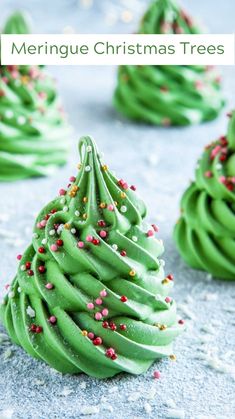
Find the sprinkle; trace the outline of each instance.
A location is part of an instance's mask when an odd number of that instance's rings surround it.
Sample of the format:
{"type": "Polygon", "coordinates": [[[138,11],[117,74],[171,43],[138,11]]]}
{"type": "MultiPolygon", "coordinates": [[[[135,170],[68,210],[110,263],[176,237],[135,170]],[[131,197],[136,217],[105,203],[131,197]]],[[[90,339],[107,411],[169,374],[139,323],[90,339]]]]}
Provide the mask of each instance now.
{"type": "Polygon", "coordinates": [[[75,216],[77,216],[77,218],[80,214],[80,213],[77,209],[75,212],[75,216]]]}
{"type": "Polygon", "coordinates": [[[94,333],[90,332],[89,331],[88,335],[87,335],[90,340],[93,340],[95,336],[94,333]]]}
{"type": "Polygon", "coordinates": [[[5,116],[7,119],[11,119],[14,115],[12,110],[8,110],[5,112],[5,116]]]}
{"type": "Polygon", "coordinates": [[[38,335],[39,334],[43,332],[43,328],[41,326],[37,326],[35,331],[38,335]]]}
{"type": "Polygon", "coordinates": [[[220,176],[219,178],[219,182],[223,184],[226,182],[226,177],[224,176],[220,176]]]}
{"type": "Polygon", "coordinates": [[[101,230],[99,233],[99,234],[101,238],[105,238],[107,236],[107,232],[105,230],[101,230]]]}
{"type": "Polygon", "coordinates": [[[108,166],[106,164],[102,166],[102,170],[105,171],[109,170],[108,169],[108,166]]]}
{"type": "Polygon", "coordinates": [[[126,296],[125,297],[124,295],[120,297],[121,302],[127,302],[127,300],[128,300],[126,296]]]}
{"type": "Polygon", "coordinates": [[[123,214],[124,213],[127,211],[127,207],[123,205],[124,206],[121,206],[120,210],[123,214]]]}
{"type": "Polygon", "coordinates": [[[138,240],[137,236],[132,236],[132,241],[137,242],[138,240]]]}
{"type": "Polygon", "coordinates": [[[76,229],[74,228],[72,228],[71,231],[72,234],[76,234],[76,229]]]}
{"type": "Polygon", "coordinates": [[[154,231],[157,232],[159,231],[159,227],[157,225],[153,224],[151,225],[154,231]]]}
{"type": "Polygon", "coordinates": [[[9,299],[10,298],[14,298],[15,294],[14,291],[10,291],[8,294],[9,299]]]}
{"type": "Polygon", "coordinates": [[[41,242],[44,246],[45,245],[47,244],[47,239],[45,238],[43,238],[41,242]]]}
{"type": "Polygon", "coordinates": [[[155,235],[154,234],[153,230],[148,230],[146,234],[147,234],[147,237],[151,237],[155,235]]]}
{"type": "Polygon", "coordinates": [[[168,273],[167,278],[172,281],[174,278],[173,274],[169,274],[168,273]]]}
{"type": "Polygon", "coordinates": [[[104,308],[101,313],[102,313],[103,316],[107,316],[109,312],[107,308],[104,308]]]}
{"type": "Polygon", "coordinates": [[[94,305],[93,303],[89,303],[88,302],[87,307],[89,310],[93,310],[95,306],[94,305]]]}
{"type": "Polygon", "coordinates": [[[33,238],[36,239],[40,236],[36,233],[33,233],[33,238]]]}
{"type": "Polygon", "coordinates": [[[50,290],[54,288],[54,285],[51,283],[47,283],[45,286],[46,289],[50,290]]]}
{"type": "Polygon", "coordinates": [[[159,330],[163,331],[167,329],[167,326],[163,324],[158,326],[159,328],[159,330]]]}
{"type": "Polygon", "coordinates": [[[165,300],[166,303],[170,303],[172,301],[171,297],[166,297],[165,300]]]}
{"type": "Polygon", "coordinates": [[[176,361],[177,359],[176,355],[175,354],[171,354],[169,357],[172,361],[176,361]]]}
{"type": "Polygon", "coordinates": [[[92,150],[92,148],[89,144],[86,149],[89,154],[92,150]]]}
{"type": "Polygon", "coordinates": [[[117,251],[118,250],[118,246],[115,244],[112,245],[113,250],[117,251]]]}
{"type": "Polygon", "coordinates": [[[102,297],[106,297],[107,296],[107,292],[104,288],[104,290],[100,291],[100,296],[102,297]]]}
{"type": "Polygon", "coordinates": [[[125,250],[122,250],[120,253],[121,256],[125,257],[127,254],[125,250]]]}
{"type": "Polygon", "coordinates": [[[93,340],[93,344],[96,346],[102,345],[102,338],[101,337],[97,337],[93,340]]]}
{"type": "Polygon", "coordinates": [[[88,198],[87,197],[83,197],[83,202],[86,203],[88,202],[88,198]]]}
{"type": "Polygon", "coordinates": [[[84,242],[83,241],[79,241],[77,244],[78,249],[79,248],[83,248],[84,246],[84,242]]]}
{"type": "Polygon", "coordinates": [[[100,206],[101,210],[102,209],[106,208],[106,203],[102,202],[101,202],[99,206],[100,206]]]}
{"type": "Polygon", "coordinates": [[[103,220],[99,220],[97,224],[99,225],[97,226],[103,227],[107,226],[106,225],[105,221],[103,220]]]}
{"type": "Polygon", "coordinates": [[[82,216],[83,219],[87,219],[87,214],[85,212],[82,216]]]}
{"type": "Polygon", "coordinates": [[[56,244],[52,244],[50,247],[51,251],[56,252],[58,250],[58,246],[56,244]]]}
{"type": "Polygon", "coordinates": [[[100,240],[98,239],[93,238],[92,242],[95,246],[100,244],[100,240]]]}
{"type": "Polygon", "coordinates": [[[168,278],[164,278],[162,281],[162,283],[163,285],[168,284],[170,280],[168,278]]]}
{"type": "Polygon", "coordinates": [[[114,211],[114,206],[111,204],[110,203],[107,207],[108,211],[114,211]]]}
{"type": "Polygon", "coordinates": [[[59,192],[60,197],[61,196],[66,195],[66,190],[64,189],[60,189],[59,192]]]}
{"type": "Polygon", "coordinates": [[[103,302],[101,298],[97,298],[95,301],[97,305],[102,305],[103,302]]]}
{"type": "Polygon", "coordinates": [[[131,190],[136,191],[136,186],[132,185],[130,187],[131,190]]]}
{"type": "Polygon", "coordinates": [[[97,320],[101,320],[102,318],[102,314],[100,312],[96,312],[98,313],[95,313],[95,319],[97,320]]]}
{"type": "Polygon", "coordinates": [[[157,370],[153,372],[153,377],[156,379],[160,379],[161,375],[161,373],[157,370]]]}
{"type": "Polygon", "coordinates": [[[91,168],[88,164],[85,168],[86,173],[87,172],[90,172],[91,170],[91,168]]]}
{"type": "Polygon", "coordinates": [[[213,177],[213,173],[210,171],[206,171],[204,174],[205,177],[209,178],[213,177]]]}
{"type": "Polygon", "coordinates": [[[52,324],[53,324],[53,325],[57,323],[57,318],[54,316],[49,316],[51,317],[47,320],[52,324]]]}
{"type": "Polygon", "coordinates": [[[123,199],[127,198],[126,197],[126,193],[122,192],[121,191],[120,197],[123,199]]]}
{"type": "Polygon", "coordinates": [[[21,271],[25,271],[26,270],[26,266],[25,265],[21,265],[20,267],[21,271]]]}
{"type": "Polygon", "coordinates": [[[38,252],[41,254],[45,253],[45,248],[41,246],[41,247],[38,248],[38,252]]]}
{"type": "Polygon", "coordinates": [[[110,358],[115,354],[115,350],[113,348],[110,348],[106,349],[105,353],[108,358],[110,358]]]}
{"type": "Polygon", "coordinates": [[[70,182],[75,182],[76,181],[76,177],[75,176],[71,176],[69,179],[70,182]]]}
{"type": "Polygon", "coordinates": [[[132,269],[129,273],[130,276],[133,277],[136,275],[136,271],[132,269]]]}
{"type": "Polygon", "coordinates": [[[87,337],[88,336],[88,332],[85,330],[84,330],[81,332],[83,336],[87,337]]]}
{"type": "Polygon", "coordinates": [[[63,208],[63,212],[67,212],[68,210],[68,206],[64,206],[63,208]]]}
{"type": "Polygon", "coordinates": [[[124,324],[120,324],[120,326],[119,326],[121,330],[125,331],[127,328],[128,327],[124,324]]]}
{"type": "Polygon", "coordinates": [[[183,319],[180,319],[178,322],[178,324],[183,325],[185,323],[183,319]]]}
{"type": "Polygon", "coordinates": [[[92,242],[93,240],[93,236],[89,235],[86,237],[86,241],[88,242],[92,242]]]}

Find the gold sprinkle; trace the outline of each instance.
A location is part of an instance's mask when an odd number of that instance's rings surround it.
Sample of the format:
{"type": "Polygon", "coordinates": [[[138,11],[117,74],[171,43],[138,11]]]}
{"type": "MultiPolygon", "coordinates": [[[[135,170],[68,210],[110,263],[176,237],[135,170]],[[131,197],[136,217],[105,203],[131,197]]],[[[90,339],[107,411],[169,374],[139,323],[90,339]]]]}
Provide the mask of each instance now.
{"type": "Polygon", "coordinates": [[[164,284],[164,285],[169,283],[171,281],[167,278],[166,278],[162,280],[162,284],[164,284]]]}
{"type": "Polygon", "coordinates": [[[136,271],[132,269],[129,273],[130,276],[133,277],[136,275],[136,271]]]}
{"type": "Polygon", "coordinates": [[[72,226],[68,223],[65,223],[64,226],[65,229],[69,230],[71,227],[72,226]]]}
{"type": "Polygon", "coordinates": [[[169,357],[172,361],[176,361],[177,359],[176,355],[175,354],[171,354],[169,357]]]}
{"type": "Polygon", "coordinates": [[[122,199],[125,199],[126,197],[126,193],[122,192],[121,193],[120,195],[122,199]]]}
{"type": "Polygon", "coordinates": [[[102,166],[103,171],[107,171],[108,170],[108,166],[106,164],[102,166]]]}
{"type": "Polygon", "coordinates": [[[162,331],[167,329],[167,326],[163,324],[159,326],[159,330],[161,330],[162,331]]]}
{"type": "Polygon", "coordinates": [[[106,203],[102,202],[101,202],[99,206],[101,206],[99,207],[103,209],[106,208],[106,203]]]}
{"type": "Polygon", "coordinates": [[[87,214],[85,212],[82,216],[83,219],[87,219],[87,214]]]}
{"type": "Polygon", "coordinates": [[[116,201],[114,201],[114,205],[117,206],[118,206],[118,202],[116,201]]]}
{"type": "Polygon", "coordinates": [[[71,197],[75,197],[76,196],[76,192],[71,190],[72,191],[69,191],[68,195],[71,197]]]}
{"type": "Polygon", "coordinates": [[[87,330],[84,330],[80,333],[82,333],[82,335],[86,337],[88,334],[87,330]]]}
{"type": "Polygon", "coordinates": [[[77,192],[79,189],[80,188],[76,185],[73,185],[72,187],[72,191],[77,192]]]}
{"type": "Polygon", "coordinates": [[[77,166],[78,169],[80,170],[82,168],[82,164],[80,162],[77,166]]]}
{"type": "Polygon", "coordinates": [[[88,198],[87,197],[83,197],[83,202],[86,203],[88,202],[88,198]]]}
{"type": "Polygon", "coordinates": [[[25,75],[21,77],[21,80],[22,84],[28,84],[29,80],[29,77],[25,75]]]}

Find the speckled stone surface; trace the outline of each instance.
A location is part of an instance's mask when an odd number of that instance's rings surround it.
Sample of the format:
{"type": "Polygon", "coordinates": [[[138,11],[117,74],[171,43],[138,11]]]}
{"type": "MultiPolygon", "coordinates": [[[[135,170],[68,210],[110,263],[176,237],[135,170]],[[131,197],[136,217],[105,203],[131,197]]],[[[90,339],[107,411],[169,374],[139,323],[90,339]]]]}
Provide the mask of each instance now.
{"type": "MultiPolygon", "coordinates": [[[[224,84],[224,92],[228,101],[224,114],[212,123],[186,128],[158,128],[135,124],[122,119],[112,110],[111,99],[114,86],[116,69],[111,67],[103,68],[54,67],[50,69],[57,78],[59,87],[75,133],[71,137],[71,153],[68,165],[50,178],[32,180],[9,184],[0,184],[0,289],[13,278],[17,266],[16,255],[24,250],[31,239],[31,233],[34,217],[41,207],[55,196],[59,188],[65,185],[69,176],[75,173],[77,161],[77,139],[84,134],[92,134],[105,155],[108,165],[120,176],[136,184],[149,209],[149,218],[160,226],[160,237],[164,240],[165,250],[166,272],[174,272],[176,280],[174,294],[179,306],[179,312],[187,321],[187,331],[174,343],[177,361],[165,360],[157,363],[143,376],[120,375],[110,380],[99,381],[84,376],[64,376],[26,355],[22,349],[10,344],[1,327],[0,342],[0,418],[29,419],[74,419],[88,415],[92,418],[142,418],[229,419],[235,417],[234,391],[235,369],[234,361],[235,353],[234,335],[235,321],[235,284],[215,280],[205,273],[192,270],[181,261],[172,239],[172,230],[179,213],[179,199],[193,174],[197,158],[206,144],[225,132],[226,123],[225,112],[235,105],[235,74],[234,67],[221,68],[224,84]],[[162,376],[159,380],[153,379],[153,370],[159,370],[162,376]]],[[[146,2],[138,0],[122,1],[87,1],[37,1],[9,0],[1,2],[1,19],[14,8],[27,5],[35,20],[37,32],[60,32],[74,28],[77,32],[132,32],[146,2]]],[[[234,28],[235,3],[231,0],[220,2],[197,0],[187,0],[187,9],[206,23],[213,33],[232,32],[234,28]]]]}

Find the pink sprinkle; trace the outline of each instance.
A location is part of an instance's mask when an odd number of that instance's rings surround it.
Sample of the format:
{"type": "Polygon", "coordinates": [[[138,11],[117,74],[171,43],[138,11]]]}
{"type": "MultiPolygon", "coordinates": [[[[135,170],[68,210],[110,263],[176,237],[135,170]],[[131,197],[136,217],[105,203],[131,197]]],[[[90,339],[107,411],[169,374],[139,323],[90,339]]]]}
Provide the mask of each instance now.
{"type": "Polygon", "coordinates": [[[48,283],[45,285],[46,289],[50,290],[54,288],[54,285],[52,283],[48,283]]]}
{"type": "Polygon", "coordinates": [[[50,316],[50,318],[48,319],[51,324],[55,324],[57,322],[57,318],[54,316],[50,316]]]}
{"type": "Polygon", "coordinates": [[[107,208],[109,211],[113,211],[114,210],[114,206],[111,204],[110,203],[107,207],[107,208]]]}
{"type": "Polygon", "coordinates": [[[89,235],[86,237],[86,241],[88,242],[92,242],[93,240],[93,236],[89,235]]]}
{"type": "Polygon", "coordinates": [[[79,248],[83,248],[84,246],[84,242],[83,241],[79,241],[77,244],[77,245],[79,248]]]}
{"type": "Polygon", "coordinates": [[[100,292],[100,296],[102,297],[106,297],[107,295],[107,293],[105,289],[101,291],[100,292]]]}
{"type": "Polygon", "coordinates": [[[97,298],[95,301],[97,305],[102,305],[103,302],[101,298],[97,298]]]}
{"type": "Polygon", "coordinates": [[[9,282],[8,284],[5,284],[4,288],[7,290],[10,286],[9,282]]]}
{"type": "Polygon", "coordinates": [[[224,176],[220,176],[219,179],[220,182],[224,184],[226,181],[226,177],[224,176]]]}
{"type": "Polygon", "coordinates": [[[206,171],[204,175],[206,176],[204,177],[211,178],[213,175],[211,171],[206,171]]]}
{"type": "Polygon", "coordinates": [[[101,238],[105,238],[107,236],[107,232],[105,230],[101,230],[99,233],[99,234],[101,238]]]}
{"type": "Polygon", "coordinates": [[[154,234],[153,230],[148,230],[147,235],[148,237],[152,237],[154,234]]]}
{"type": "Polygon", "coordinates": [[[56,252],[58,250],[58,246],[56,244],[52,244],[50,247],[50,249],[54,252],[56,252]]]}
{"type": "Polygon", "coordinates": [[[21,260],[22,256],[23,255],[19,254],[17,256],[17,260],[21,260]]]}
{"type": "Polygon", "coordinates": [[[201,80],[197,80],[195,83],[196,90],[197,88],[198,90],[202,89],[204,85],[202,81],[201,80]]]}
{"type": "Polygon", "coordinates": [[[64,189],[60,189],[59,191],[59,195],[62,196],[66,194],[66,190],[64,189]]]}
{"type": "Polygon", "coordinates": [[[184,324],[184,320],[182,319],[181,319],[177,322],[181,325],[183,325],[184,324]]]}
{"type": "Polygon", "coordinates": [[[93,303],[89,303],[88,302],[87,307],[89,310],[93,310],[94,308],[94,304],[93,303]]]}
{"type": "Polygon", "coordinates": [[[102,314],[99,312],[98,311],[95,315],[95,319],[97,320],[101,320],[102,318],[102,314]]]}
{"type": "Polygon", "coordinates": [[[42,227],[40,222],[39,222],[36,224],[37,228],[41,229],[42,227]]]}
{"type": "Polygon", "coordinates": [[[158,232],[159,231],[159,227],[154,224],[152,224],[152,227],[155,232],[158,232]]]}
{"type": "Polygon", "coordinates": [[[90,332],[89,331],[88,335],[87,335],[90,340],[93,340],[95,336],[94,333],[90,332]]]}
{"type": "Polygon", "coordinates": [[[170,303],[172,301],[171,297],[166,297],[165,300],[166,303],[170,303]]]}
{"type": "Polygon", "coordinates": [[[69,179],[70,182],[75,182],[76,178],[77,177],[71,176],[69,179]]]}
{"type": "Polygon", "coordinates": [[[221,147],[220,145],[216,145],[212,150],[210,156],[211,159],[214,159],[219,152],[221,151],[221,147]]]}
{"type": "Polygon", "coordinates": [[[160,379],[161,375],[161,374],[157,369],[155,372],[154,370],[153,377],[156,379],[160,379]]]}
{"type": "Polygon", "coordinates": [[[46,226],[47,222],[46,220],[42,220],[40,223],[40,224],[42,228],[46,226]]]}
{"type": "Polygon", "coordinates": [[[103,316],[107,316],[109,312],[107,308],[105,308],[102,310],[102,314],[103,316]]]}

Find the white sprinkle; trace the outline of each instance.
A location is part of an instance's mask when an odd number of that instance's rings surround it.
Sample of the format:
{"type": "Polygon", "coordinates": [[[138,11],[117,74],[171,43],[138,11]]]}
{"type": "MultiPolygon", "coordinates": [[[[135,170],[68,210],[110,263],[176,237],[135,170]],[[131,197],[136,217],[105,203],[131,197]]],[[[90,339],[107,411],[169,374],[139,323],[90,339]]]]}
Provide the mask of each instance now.
{"type": "Polygon", "coordinates": [[[206,281],[209,282],[213,279],[213,278],[212,274],[207,274],[206,277],[206,281]]]}
{"type": "Polygon", "coordinates": [[[49,235],[51,236],[55,235],[55,230],[53,229],[49,231],[49,235]]]}
{"type": "Polygon", "coordinates": [[[26,310],[26,312],[29,317],[34,318],[36,313],[35,314],[35,310],[33,310],[31,306],[28,306],[26,310]]]}
{"type": "Polygon", "coordinates": [[[21,287],[18,287],[17,289],[18,293],[21,293],[22,289],[21,291],[21,287]]]}
{"type": "Polygon", "coordinates": [[[113,244],[112,246],[113,250],[117,251],[118,247],[116,244],[113,244]]]}
{"type": "Polygon", "coordinates": [[[45,381],[43,380],[37,379],[34,381],[35,385],[41,385],[41,386],[45,384],[45,381]]]}
{"type": "Polygon", "coordinates": [[[149,403],[145,403],[144,406],[144,408],[147,414],[150,414],[152,412],[152,408],[150,404],[149,403]]]}
{"type": "Polygon", "coordinates": [[[60,202],[63,206],[65,204],[66,200],[66,198],[64,197],[60,199],[60,202]]]}
{"type": "Polygon", "coordinates": [[[47,239],[45,238],[44,239],[43,238],[41,242],[43,245],[47,244],[47,239]]]}
{"type": "Polygon", "coordinates": [[[60,224],[57,230],[57,232],[59,235],[62,231],[64,227],[64,224],[60,224]]]}
{"type": "Polygon", "coordinates": [[[75,212],[75,216],[77,216],[77,218],[80,214],[80,213],[77,209],[75,212]]]}
{"type": "Polygon", "coordinates": [[[3,353],[3,359],[6,360],[10,358],[13,354],[12,350],[9,348],[3,353]]]}
{"type": "Polygon", "coordinates": [[[157,390],[155,386],[153,386],[149,388],[147,393],[144,394],[144,398],[148,400],[153,400],[155,397],[157,390]]]}
{"type": "Polygon", "coordinates": [[[77,229],[73,228],[70,230],[72,234],[76,234],[76,230],[77,229]]]}
{"type": "Polygon", "coordinates": [[[132,236],[132,241],[137,242],[138,240],[137,236],[132,236]]]}
{"type": "Polygon", "coordinates": [[[88,415],[97,414],[101,411],[100,410],[98,406],[82,406],[80,409],[80,413],[83,415],[88,415]]]}
{"type": "Polygon", "coordinates": [[[9,298],[13,298],[15,295],[14,291],[10,291],[8,294],[9,298]]]}
{"type": "Polygon", "coordinates": [[[184,419],[185,417],[185,412],[183,410],[179,409],[169,409],[167,412],[167,418],[178,419],[184,419]]]}
{"type": "Polygon", "coordinates": [[[92,150],[92,147],[89,145],[89,147],[88,145],[86,149],[87,151],[89,154],[92,150]]]}
{"type": "Polygon", "coordinates": [[[8,110],[5,112],[5,116],[7,119],[11,119],[13,116],[14,115],[12,110],[8,110]]]}
{"type": "Polygon", "coordinates": [[[25,265],[21,265],[20,268],[21,271],[25,271],[26,270],[26,266],[25,265]]]}
{"type": "Polygon", "coordinates": [[[221,163],[217,163],[215,166],[217,170],[223,169],[221,168],[223,167],[221,163]]]}
{"type": "Polygon", "coordinates": [[[87,172],[90,172],[91,170],[91,168],[88,164],[85,168],[86,173],[87,172]]]}
{"type": "Polygon", "coordinates": [[[64,212],[67,212],[68,210],[68,206],[64,206],[63,209],[64,212]]]}
{"type": "Polygon", "coordinates": [[[114,387],[110,387],[108,390],[108,392],[112,394],[113,393],[117,392],[119,390],[118,386],[112,386],[114,387]]]}
{"type": "Polygon", "coordinates": [[[37,239],[39,236],[37,233],[33,233],[33,238],[37,239]]]}
{"type": "Polygon", "coordinates": [[[26,118],[23,116],[19,116],[17,119],[18,124],[20,125],[24,125],[26,121],[26,118]]]}
{"type": "Polygon", "coordinates": [[[127,211],[127,207],[123,205],[124,206],[121,206],[120,210],[123,214],[124,213],[127,211]]]}
{"type": "Polygon", "coordinates": [[[166,266],[165,265],[165,261],[162,259],[160,259],[159,262],[162,267],[166,266]]]}

